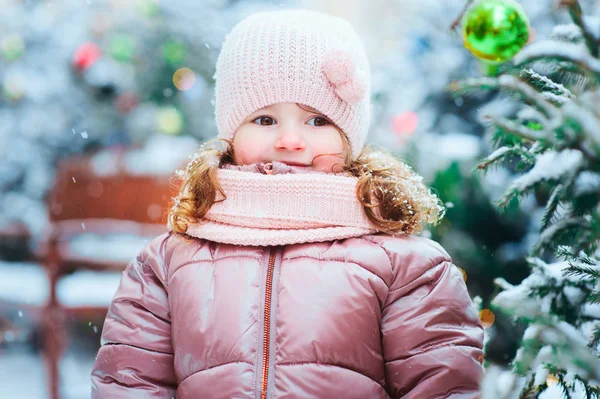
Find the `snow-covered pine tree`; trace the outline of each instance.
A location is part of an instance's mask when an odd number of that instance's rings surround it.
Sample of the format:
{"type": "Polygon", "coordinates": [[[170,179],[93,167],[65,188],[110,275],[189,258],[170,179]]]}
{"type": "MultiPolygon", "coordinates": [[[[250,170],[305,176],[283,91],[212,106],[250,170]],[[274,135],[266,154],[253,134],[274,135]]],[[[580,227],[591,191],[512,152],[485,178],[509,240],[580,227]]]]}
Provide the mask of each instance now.
{"type": "MultiPolygon", "coordinates": [[[[513,117],[488,116],[490,137],[497,149],[478,165],[481,171],[508,161],[522,174],[513,181],[498,203],[503,207],[533,193],[546,199],[545,211],[539,226],[539,236],[528,258],[531,274],[519,284],[513,286],[500,277],[495,282],[502,290],[493,301],[496,309],[507,313],[527,325],[519,350],[511,363],[513,372],[512,387],[503,389],[502,398],[562,397],[571,398],[600,398],[600,359],[598,353],[600,336],[600,214],[600,18],[585,15],[578,0],[562,0],[557,4],[567,10],[574,23],[556,26],[551,38],[531,43],[515,56],[511,65],[501,67],[499,76],[478,78],[452,83],[449,88],[457,95],[494,88],[513,95],[519,101],[520,111],[513,117]],[[548,395],[553,390],[557,395],[548,395]]],[[[498,390],[493,395],[484,380],[482,391],[483,398],[498,397],[498,390]]]]}

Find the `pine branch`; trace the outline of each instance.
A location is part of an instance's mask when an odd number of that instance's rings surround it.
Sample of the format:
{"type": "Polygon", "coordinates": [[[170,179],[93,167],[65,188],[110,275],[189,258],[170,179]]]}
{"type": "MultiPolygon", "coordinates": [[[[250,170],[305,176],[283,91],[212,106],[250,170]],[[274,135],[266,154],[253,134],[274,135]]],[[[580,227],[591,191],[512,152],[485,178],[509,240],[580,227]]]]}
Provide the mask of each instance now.
{"type": "MultiPolygon", "coordinates": [[[[534,130],[540,130],[549,125],[550,121],[538,110],[532,107],[528,106],[519,110],[516,116],[517,120],[528,127],[534,130]],[[531,125],[532,122],[536,123],[538,125],[531,125]]],[[[542,95],[543,95],[547,92],[543,92],[542,95]]]]}
{"type": "Polygon", "coordinates": [[[534,399],[536,398],[538,394],[537,389],[534,385],[534,376],[532,375],[529,379],[527,383],[523,388],[519,396],[519,399],[534,399]]]}
{"type": "Polygon", "coordinates": [[[543,248],[550,248],[558,241],[564,241],[565,238],[574,236],[575,234],[588,231],[590,226],[581,218],[566,218],[559,221],[553,225],[541,232],[539,240],[533,247],[532,252],[534,255],[538,255],[543,248]]]}
{"type": "Polygon", "coordinates": [[[568,276],[580,276],[589,278],[594,279],[600,279],[600,269],[591,267],[582,266],[570,263],[570,267],[564,271],[564,274],[568,276]]]}
{"type": "Polygon", "coordinates": [[[464,15],[471,5],[475,0],[467,0],[463,8],[460,13],[455,19],[452,23],[449,28],[450,32],[456,29],[460,23],[464,15]]]}
{"type": "Polygon", "coordinates": [[[520,77],[526,81],[527,83],[531,84],[541,90],[547,90],[551,91],[554,95],[567,98],[567,100],[575,97],[570,91],[561,84],[557,83],[553,81],[549,78],[545,76],[538,74],[530,68],[521,70],[520,77]]]}
{"type": "Polygon", "coordinates": [[[581,367],[588,375],[586,377],[595,381],[600,381],[600,360],[594,354],[589,351],[588,347],[581,344],[582,336],[581,332],[577,331],[575,327],[565,322],[560,322],[556,323],[549,319],[545,321],[545,328],[550,334],[544,334],[543,341],[547,344],[551,345],[564,354],[568,354],[577,360],[577,365],[581,367]]]}
{"type": "Polygon", "coordinates": [[[571,247],[563,245],[559,245],[556,250],[554,255],[558,258],[562,258],[566,260],[573,259],[574,257],[573,253],[571,251],[571,247]]]}
{"type": "Polygon", "coordinates": [[[521,190],[511,187],[503,193],[502,197],[497,202],[499,208],[505,208],[514,200],[518,201],[526,195],[531,191],[532,191],[537,187],[531,186],[524,190],[521,190]]]}
{"type": "Polygon", "coordinates": [[[596,266],[596,267],[600,266],[600,262],[597,259],[593,258],[586,254],[582,252],[576,257],[576,261],[579,262],[592,266],[596,266]]]}
{"type": "Polygon", "coordinates": [[[594,329],[592,339],[589,344],[589,347],[595,351],[596,351],[598,346],[600,343],[600,326],[599,326],[594,329]]]}
{"type": "Polygon", "coordinates": [[[536,90],[530,85],[522,81],[515,76],[506,74],[505,74],[498,77],[499,84],[502,88],[517,92],[521,94],[524,102],[529,105],[533,106],[545,114],[550,119],[554,119],[560,110],[557,107],[550,103],[536,90]]]}
{"type": "Polygon", "coordinates": [[[570,99],[564,96],[558,95],[551,92],[542,92],[542,96],[547,100],[553,104],[557,106],[561,106],[569,101],[570,101],[570,99]]]}
{"type": "Polygon", "coordinates": [[[463,94],[475,89],[486,90],[502,88],[520,95],[522,100],[527,104],[532,106],[544,114],[549,120],[554,120],[558,114],[559,108],[547,100],[534,88],[530,85],[520,80],[514,76],[505,74],[497,78],[472,78],[460,81],[454,81],[446,88],[458,94],[463,94]]]}
{"type": "Polygon", "coordinates": [[[600,292],[593,292],[589,294],[587,298],[587,301],[593,304],[600,304],[600,292]]]}
{"type": "Polygon", "coordinates": [[[491,154],[485,158],[482,162],[477,165],[477,169],[482,170],[486,170],[491,164],[501,160],[505,158],[510,154],[518,153],[523,150],[516,146],[512,147],[504,146],[497,149],[491,154]]]}
{"type": "Polygon", "coordinates": [[[561,201],[564,188],[564,186],[560,184],[553,189],[550,197],[546,206],[541,222],[541,226],[540,228],[542,231],[546,229],[550,226],[552,219],[561,201]]]}
{"type": "Polygon", "coordinates": [[[580,28],[586,43],[586,45],[592,56],[598,57],[599,43],[597,43],[594,37],[588,29],[583,19],[582,10],[578,0],[560,0],[559,5],[560,6],[569,8],[569,13],[575,24],[580,28]]]}
{"type": "Polygon", "coordinates": [[[513,146],[504,146],[497,149],[478,164],[476,168],[479,170],[486,170],[491,164],[496,163],[506,158],[511,155],[518,155],[529,160],[530,160],[532,164],[535,160],[535,156],[528,153],[524,147],[517,145],[513,146]]]}
{"type": "Polygon", "coordinates": [[[580,376],[579,375],[575,375],[574,379],[575,381],[579,381],[583,386],[585,390],[587,399],[596,399],[600,398],[600,387],[596,386],[592,386],[584,379],[580,376]]]}
{"type": "Polygon", "coordinates": [[[538,131],[529,129],[522,125],[503,117],[498,118],[493,116],[487,115],[483,115],[483,118],[489,120],[497,126],[506,132],[522,138],[531,142],[542,141],[548,140],[548,137],[538,131]]]}
{"type": "Polygon", "coordinates": [[[519,52],[514,58],[514,64],[518,66],[540,60],[556,59],[568,61],[576,65],[584,74],[588,75],[594,79],[596,83],[600,83],[600,60],[595,58],[587,51],[582,51],[586,48],[577,44],[553,41],[554,40],[540,40],[529,45],[519,52]]]}
{"type": "Polygon", "coordinates": [[[563,392],[564,397],[567,399],[571,399],[571,396],[569,392],[569,388],[564,378],[564,373],[557,373],[558,383],[561,388],[563,392]]]}
{"type": "MultiPolygon", "coordinates": [[[[600,148],[600,117],[596,115],[593,109],[588,109],[585,104],[582,103],[583,100],[578,99],[562,108],[565,117],[575,121],[584,134],[584,141],[589,143],[597,149],[600,148]]],[[[585,149],[592,152],[585,155],[596,161],[598,157],[594,151],[586,146],[583,146],[579,149],[585,149]]]]}
{"type": "Polygon", "coordinates": [[[547,151],[539,156],[533,168],[512,182],[501,199],[500,203],[504,205],[513,198],[518,198],[524,195],[528,192],[538,187],[545,182],[551,183],[566,179],[565,187],[569,186],[573,180],[577,171],[581,169],[584,157],[580,151],[570,149],[566,149],[558,152],[554,151],[547,151]]]}

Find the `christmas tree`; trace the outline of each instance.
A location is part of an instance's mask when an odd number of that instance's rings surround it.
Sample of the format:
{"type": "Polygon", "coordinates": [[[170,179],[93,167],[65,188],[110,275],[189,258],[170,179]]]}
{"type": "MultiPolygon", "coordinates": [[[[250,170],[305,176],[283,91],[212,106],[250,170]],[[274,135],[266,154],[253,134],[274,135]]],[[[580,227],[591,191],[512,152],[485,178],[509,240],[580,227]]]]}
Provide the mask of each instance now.
{"type": "MultiPolygon", "coordinates": [[[[395,47],[388,43],[390,51],[380,55],[384,61],[374,69],[374,120],[389,122],[377,124],[371,133],[371,138],[393,150],[416,169],[446,204],[447,210],[442,223],[422,233],[441,243],[464,272],[469,292],[483,309],[489,309],[497,290],[493,280],[500,276],[513,283],[518,283],[528,275],[524,256],[537,227],[535,220],[540,208],[535,201],[528,200],[505,211],[499,210],[493,202],[506,182],[512,177],[505,169],[496,169],[483,176],[474,176],[471,171],[485,153],[487,144],[481,140],[485,130],[479,122],[479,108],[496,110],[510,107],[506,100],[497,94],[497,90],[488,90],[477,96],[452,96],[445,88],[449,81],[468,77],[481,72],[482,66],[467,52],[449,27],[448,15],[458,15],[464,6],[463,0],[445,2],[442,9],[436,1],[422,0],[414,3],[402,1],[401,18],[395,26],[395,47]]],[[[511,326],[510,319],[498,312],[493,323],[486,331],[488,342],[486,359],[497,364],[507,364],[516,352],[522,331],[511,326]]],[[[539,35],[551,33],[556,18],[561,16],[551,6],[551,0],[523,0],[523,7],[539,35]]]]}
{"type": "Polygon", "coordinates": [[[482,397],[526,398],[536,397],[600,398],[600,359],[597,352],[600,339],[600,265],[598,246],[600,235],[600,107],[600,19],[593,16],[599,8],[597,3],[562,0],[557,3],[571,18],[571,23],[557,25],[549,39],[533,41],[520,51],[527,39],[526,18],[516,2],[508,0],[481,0],[469,6],[462,23],[466,47],[480,58],[494,61],[487,69],[489,76],[452,83],[451,90],[458,95],[480,90],[498,89],[512,97],[518,106],[517,112],[487,116],[489,137],[497,148],[478,165],[483,172],[502,163],[521,175],[514,179],[499,199],[499,207],[506,208],[532,196],[544,207],[537,234],[527,257],[530,274],[518,284],[511,284],[499,277],[495,282],[502,290],[493,301],[495,307],[526,326],[517,354],[511,363],[513,375],[503,380],[503,387],[496,387],[497,375],[483,381],[482,397]],[[501,11],[508,13],[500,26],[494,26],[501,11]],[[511,64],[502,62],[512,58],[511,64]]]}

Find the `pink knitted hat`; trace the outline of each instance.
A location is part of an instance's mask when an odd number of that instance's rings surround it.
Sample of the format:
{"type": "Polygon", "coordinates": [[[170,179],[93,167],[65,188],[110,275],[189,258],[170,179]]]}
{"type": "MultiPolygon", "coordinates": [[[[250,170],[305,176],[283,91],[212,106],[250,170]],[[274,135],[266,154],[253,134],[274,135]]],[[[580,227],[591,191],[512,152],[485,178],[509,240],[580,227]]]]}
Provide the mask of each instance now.
{"type": "Polygon", "coordinates": [[[245,118],[257,110],[269,105],[285,102],[295,102],[314,108],[334,122],[348,136],[354,159],[358,156],[366,140],[370,119],[370,69],[364,46],[348,22],[340,18],[318,12],[305,10],[287,10],[281,11],[256,13],[241,21],[226,37],[216,64],[216,103],[215,107],[216,121],[220,138],[231,139],[245,118]]]}

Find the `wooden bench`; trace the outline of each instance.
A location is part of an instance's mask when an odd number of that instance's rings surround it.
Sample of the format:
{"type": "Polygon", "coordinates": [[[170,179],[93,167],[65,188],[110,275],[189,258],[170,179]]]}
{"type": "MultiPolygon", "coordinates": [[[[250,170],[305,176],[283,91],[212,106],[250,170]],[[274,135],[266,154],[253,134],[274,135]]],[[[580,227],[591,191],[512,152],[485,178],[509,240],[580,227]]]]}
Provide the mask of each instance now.
{"type": "MultiPolygon", "coordinates": [[[[49,393],[52,399],[60,399],[60,377],[59,362],[67,340],[66,327],[67,317],[100,312],[104,318],[109,303],[101,303],[63,299],[76,290],[77,283],[62,285],[62,302],[59,297],[58,286],[71,276],[84,270],[99,272],[121,272],[149,240],[166,231],[166,217],[172,199],[178,192],[178,180],[169,175],[147,175],[129,172],[124,166],[124,150],[113,154],[117,164],[107,168],[99,168],[90,156],[66,159],[57,166],[55,183],[48,197],[50,223],[42,241],[34,249],[36,258],[44,267],[47,274],[48,288],[47,298],[39,319],[42,339],[42,350],[48,374],[49,393]]],[[[106,293],[112,298],[115,292],[106,293]]]]}

